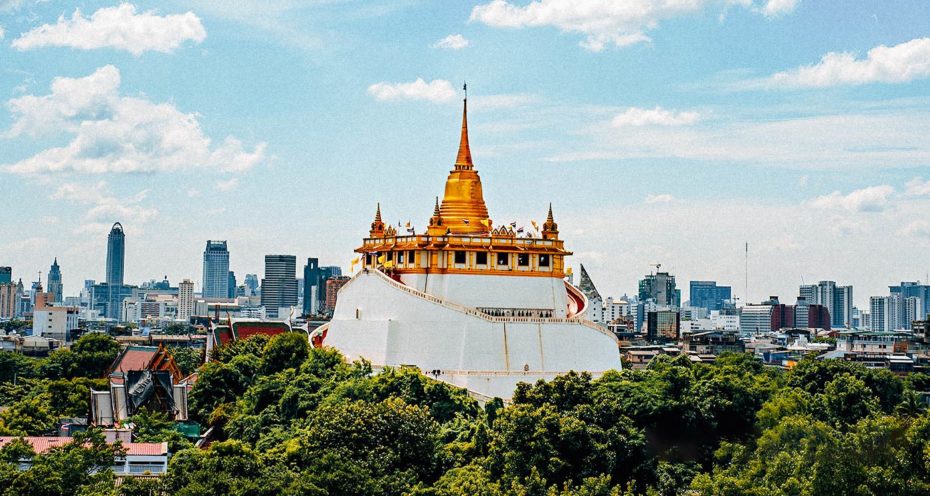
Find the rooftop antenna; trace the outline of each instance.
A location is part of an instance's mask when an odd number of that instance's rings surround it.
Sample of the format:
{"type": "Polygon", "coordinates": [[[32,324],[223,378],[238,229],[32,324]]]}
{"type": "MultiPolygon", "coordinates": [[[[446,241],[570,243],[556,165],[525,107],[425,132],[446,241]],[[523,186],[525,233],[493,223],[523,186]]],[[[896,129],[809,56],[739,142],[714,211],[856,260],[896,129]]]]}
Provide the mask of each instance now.
{"type": "Polygon", "coordinates": [[[658,273],[660,268],[662,264],[660,263],[649,264],[652,266],[656,268],[656,273],[658,273]]]}

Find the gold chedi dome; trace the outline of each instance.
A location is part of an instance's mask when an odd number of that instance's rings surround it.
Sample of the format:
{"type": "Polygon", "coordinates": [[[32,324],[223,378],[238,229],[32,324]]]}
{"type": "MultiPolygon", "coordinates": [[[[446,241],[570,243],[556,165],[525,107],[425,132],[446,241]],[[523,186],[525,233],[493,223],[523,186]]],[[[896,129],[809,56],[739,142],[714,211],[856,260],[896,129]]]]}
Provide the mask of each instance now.
{"type": "Polygon", "coordinates": [[[439,211],[444,226],[451,234],[488,234],[491,229],[491,222],[483,196],[481,181],[472,161],[468,138],[467,119],[467,97],[463,106],[463,116],[459,149],[454,168],[450,173],[446,182],[444,195],[439,211]]]}

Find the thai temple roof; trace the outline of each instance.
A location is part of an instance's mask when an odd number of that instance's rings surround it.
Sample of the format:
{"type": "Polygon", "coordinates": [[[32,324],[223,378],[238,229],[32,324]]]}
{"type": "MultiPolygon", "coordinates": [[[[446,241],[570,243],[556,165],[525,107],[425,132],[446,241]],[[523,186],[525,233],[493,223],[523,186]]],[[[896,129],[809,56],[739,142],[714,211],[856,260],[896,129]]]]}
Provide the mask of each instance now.
{"type": "Polygon", "coordinates": [[[602,300],[601,295],[600,295],[583,265],[582,263],[580,266],[581,273],[578,287],[585,295],[589,301],[602,300]]]}

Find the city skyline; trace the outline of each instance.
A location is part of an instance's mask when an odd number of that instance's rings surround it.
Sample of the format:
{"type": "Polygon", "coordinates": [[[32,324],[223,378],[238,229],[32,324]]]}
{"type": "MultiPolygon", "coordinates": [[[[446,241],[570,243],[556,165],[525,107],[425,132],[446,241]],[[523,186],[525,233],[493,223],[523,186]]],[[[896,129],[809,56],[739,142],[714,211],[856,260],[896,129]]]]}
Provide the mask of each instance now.
{"type": "Polygon", "coordinates": [[[366,232],[375,201],[381,200],[386,223],[410,222],[424,230],[432,205],[420,203],[433,195],[454,161],[461,80],[469,80],[474,161],[489,185],[485,193],[496,223],[541,221],[546,213],[526,207],[550,201],[573,252],[569,265],[585,264],[606,296],[634,292],[638,280],[657,262],[682,282],[714,279],[745,301],[795,297],[800,284],[832,279],[855,286],[855,304],[861,308],[900,281],[927,280],[930,225],[920,216],[930,205],[928,69],[930,6],[917,2],[890,7],[878,2],[854,2],[840,9],[810,2],[755,2],[751,8],[696,1],[690,10],[653,12],[627,18],[596,11],[607,20],[596,32],[555,5],[550,21],[534,21],[526,2],[474,2],[454,8],[407,3],[215,7],[205,3],[87,3],[80,9],[26,1],[0,4],[1,94],[7,108],[0,112],[0,189],[10,213],[0,218],[2,261],[26,282],[57,256],[69,295],[86,279],[105,280],[103,236],[115,221],[126,225],[125,281],[131,283],[167,275],[174,282],[200,275],[204,239],[229,239],[233,272],[261,274],[264,254],[287,253],[347,268],[359,236],[366,232]],[[101,10],[126,19],[165,20],[149,40],[111,35],[88,43],[74,18],[92,19],[101,10]],[[115,145],[129,138],[112,117],[137,115],[137,130],[177,130],[186,143],[177,154],[161,143],[142,155],[132,155],[115,145]],[[385,19],[412,26],[425,15],[433,22],[404,32],[389,29],[385,19]],[[744,295],[744,242],[750,245],[749,295],[744,295]],[[74,151],[80,137],[96,147],[74,151]],[[81,125],[100,130],[96,135],[80,134],[81,125]],[[513,212],[515,219],[495,218],[495,212],[513,212]]]}

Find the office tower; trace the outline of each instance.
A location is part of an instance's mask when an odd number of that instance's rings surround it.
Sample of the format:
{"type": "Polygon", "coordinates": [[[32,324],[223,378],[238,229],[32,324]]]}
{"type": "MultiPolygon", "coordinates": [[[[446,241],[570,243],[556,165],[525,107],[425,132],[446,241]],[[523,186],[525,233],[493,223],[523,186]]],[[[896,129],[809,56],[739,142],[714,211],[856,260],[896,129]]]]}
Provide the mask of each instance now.
{"type": "Polygon", "coordinates": [[[903,299],[903,312],[904,314],[902,323],[902,328],[907,329],[912,329],[912,323],[915,321],[924,319],[925,315],[922,315],[922,303],[920,298],[915,296],[910,296],[903,299]]]}
{"type": "Polygon", "coordinates": [[[0,266],[0,284],[12,283],[12,268],[8,266],[0,266]]]}
{"type": "Polygon", "coordinates": [[[184,279],[178,286],[178,303],[177,318],[182,321],[189,322],[190,318],[193,314],[194,304],[194,283],[189,279],[184,279]]]}
{"type": "Polygon", "coordinates": [[[724,302],[732,298],[731,290],[731,286],[718,286],[716,281],[691,281],[689,290],[690,306],[704,308],[710,311],[720,310],[724,307],[724,302]]]}
{"type": "Polygon", "coordinates": [[[236,292],[237,282],[236,277],[234,271],[229,271],[228,276],[228,289],[227,298],[232,299],[236,298],[236,292]]]}
{"type": "Polygon", "coordinates": [[[676,289],[675,277],[666,272],[657,272],[659,273],[647,275],[643,280],[639,281],[639,300],[643,302],[650,300],[661,306],[680,307],[680,290],[676,289]]]}
{"type": "Polygon", "coordinates": [[[244,282],[244,286],[248,289],[246,296],[254,296],[258,295],[259,291],[259,282],[258,278],[256,274],[246,274],[244,282]]]}
{"type": "Polygon", "coordinates": [[[893,329],[888,314],[890,297],[873,296],[870,299],[870,323],[871,331],[887,331],[893,329]]]}
{"type": "Polygon", "coordinates": [[[819,304],[818,295],[818,285],[801,285],[799,291],[799,297],[804,299],[808,304],[812,305],[819,304]]]}
{"type": "Polygon", "coordinates": [[[307,258],[307,262],[304,267],[303,274],[304,283],[303,290],[303,304],[302,313],[305,315],[311,315],[319,313],[319,296],[322,291],[320,279],[321,272],[317,258],[307,258]]]}
{"type": "Polygon", "coordinates": [[[61,303],[63,300],[63,295],[62,291],[63,289],[60,268],[57,262],[57,256],[51,266],[48,275],[48,301],[51,303],[61,303]]]}
{"type": "Polygon", "coordinates": [[[920,299],[921,304],[918,309],[918,313],[921,314],[921,319],[925,319],[930,312],[930,285],[922,284],[919,282],[910,282],[904,281],[896,286],[890,286],[889,290],[891,294],[901,294],[903,298],[916,297],[920,299]]]}
{"type": "Polygon", "coordinates": [[[120,315],[120,306],[122,299],[122,288],[124,284],[125,240],[125,236],[122,225],[118,222],[111,227],[108,237],[106,271],[107,299],[105,313],[106,317],[118,320],[120,315]]]}
{"type": "Polygon", "coordinates": [[[203,255],[203,276],[202,297],[208,299],[225,299],[229,297],[229,254],[226,241],[220,241],[208,240],[203,255]]]}
{"type": "Polygon", "coordinates": [[[266,315],[271,318],[284,317],[279,314],[279,309],[296,306],[298,300],[296,274],[296,257],[292,255],[265,255],[265,276],[262,280],[261,291],[261,304],[265,307],[266,315]]]}
{"type": "Polygon", "coordinates": [[[853,286],[838,286],[835,291],[833,305],[831,309],[831,313],[833,320],[833,326],[841,328],[850,328],[852,324],[853,294],[853,286]]]}
{"type": "Polygon", "coordinates": [[[18,303],[17,285],[11,282],[7,282],[5,283],[0,283],[0,318],[7,319],[11,319],[15,317],[18,303]]]}

